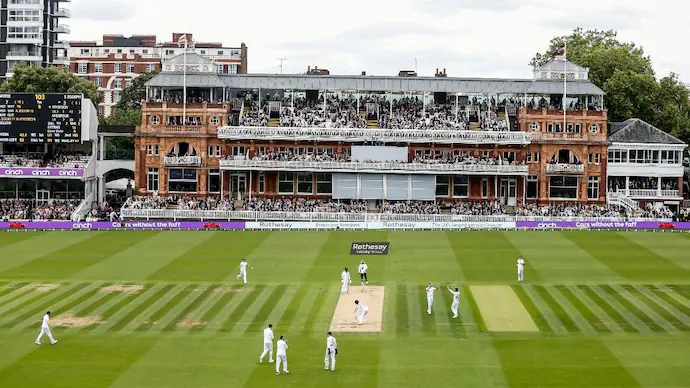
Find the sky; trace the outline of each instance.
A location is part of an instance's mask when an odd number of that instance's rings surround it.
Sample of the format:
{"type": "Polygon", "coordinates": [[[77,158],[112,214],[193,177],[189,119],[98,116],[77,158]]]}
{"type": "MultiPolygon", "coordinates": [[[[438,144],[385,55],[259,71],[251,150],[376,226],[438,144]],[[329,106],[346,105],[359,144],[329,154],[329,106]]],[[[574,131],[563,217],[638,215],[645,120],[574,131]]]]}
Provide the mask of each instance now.
{"type": "Polygon", "coordinates": [[[528,63],[535,53],[546,51],[551,38],[566,34],[579,26],[586,29],[613,29],[618,31],[620,39],[641,45],[651,57],[658,78],[675,71],[684,82],[690,83],[690,55],[683,44],[690,35],[690,24],[686,21],[690,10],[690,2],[683,0],[585,0],[556,2],[552,0],[350,0],[346,1],[276,0],[232,1],[222,0],[73,0],[62,5],[72,11],[69,40],[101,40],[103,34],[156,34],[159,41],[170,41],[172,32],[192,32],[196,41],[222,42],[227,47],[238,47],[243,41],[248,47],[248,68],[250,73],[280,73],[279,58],[287,58],[283,63],[283,73],[305,72],[308,65],[329,69],[332,74],[396,75],[399,70],[416,70],[419,75],[432,76],[436,70],[445,68],[450,77],[532,78],[532,70],[528,63]]]}

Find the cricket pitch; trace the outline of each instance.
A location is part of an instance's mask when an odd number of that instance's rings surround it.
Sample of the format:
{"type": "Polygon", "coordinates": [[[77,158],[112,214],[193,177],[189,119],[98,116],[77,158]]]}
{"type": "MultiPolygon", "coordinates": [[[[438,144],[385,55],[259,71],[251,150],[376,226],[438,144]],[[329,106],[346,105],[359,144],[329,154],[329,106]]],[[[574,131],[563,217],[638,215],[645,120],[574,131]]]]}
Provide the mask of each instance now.
{"type": "Polygon", "coordinates": [[[384,298],[385,287],[381,286],[351,286],[348,294],[341,294],[337,304],[330,328],[331,332],[382,332],[382,325],[384,298]],[[360,326],[358,323],[360,314],[354,315],[355,306],[354,300],[359,300],[369,307],[369,311],[366,317],[366,322],[360,326]]]}
{"type": "Polygon", "coordinates": [[[488,330],[495,332],[539,332],[538,328],[516,294],[510,286],[500,285],[472,285],[470,289],[482,316],[488,330]]]}

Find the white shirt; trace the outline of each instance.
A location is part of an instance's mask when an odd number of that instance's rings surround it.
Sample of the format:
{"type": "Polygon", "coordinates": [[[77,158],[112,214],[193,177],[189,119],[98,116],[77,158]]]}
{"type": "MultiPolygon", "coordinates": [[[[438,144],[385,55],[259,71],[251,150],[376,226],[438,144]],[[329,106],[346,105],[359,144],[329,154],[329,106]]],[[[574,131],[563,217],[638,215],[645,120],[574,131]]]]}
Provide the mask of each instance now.
{"type": "Polygon", "coordinates": [[[341,280],[344,282],[349,282],[350,280],[350,276],[349,272],[345,271],[344,270],[341,274],[341,280]]]}
{"type": "Polygon", "coordinates": [[[248,264],[246,261],[242,261],[240,264],[240,272],[245,272],[246,270],[246,266],[247,268],[248,264]]]}
{"type": "Polygon", "coordinates": [[[433,294],[436,289],[435,287],[431,286],[430,286],[426,288],[426,293],[428,298],[433,298],[433,294]]]}
{"type": "Polygon", "coordinates": [[[521,269],[524,267],[525,263],[524,259],[518,259],[517,262],[517,266],[520,270],[521,269]]]}
{"type": "Polygon", "coordinates": [[[453,294],[453,303],[459,303],[459,297],[460,293],[459,291],[455,291],[451,289],[448,290],[453,294]]]}
{"type": "Polygon", "coordinates": [[[361,274],[366,273],[368,268],[367,264],[363,263],[359,265],[358,269],[358,273],[361,274]]]}
{"type": "Polygon", "coordinates": [[[45,314],[43,318],[42,325],[42,327],[47,328],[49,327],[49,319],[50,319],[48,314],[45,314]]]}
{"type": "Polygon", "coordinates": [[[272,344],[273,338],[274,340],[274,335],[272,329],[270,328],[266,328],[264,331],[264,343],[267,344],[272,344]]]}
{"type": "Polygon", "coordinates": [[[332,349],[338,348],[337,347],[337,343],[335,337],[331,336],[330,336],[328,337],[327,338],[327,348],[332,349]]]}
{"type": "Polygon", "coordinates": [[[286,341],[281,339],[282,340],[278,340],[277,345],[277,355],[286,355],[286,351],[288,348],[286,341]]]}
{"type": "Polygon", "coordinates": [[[361,312],[368,311],[368,306],[360,302],[357,306],[356,311],[359,310],[361,312]]]}

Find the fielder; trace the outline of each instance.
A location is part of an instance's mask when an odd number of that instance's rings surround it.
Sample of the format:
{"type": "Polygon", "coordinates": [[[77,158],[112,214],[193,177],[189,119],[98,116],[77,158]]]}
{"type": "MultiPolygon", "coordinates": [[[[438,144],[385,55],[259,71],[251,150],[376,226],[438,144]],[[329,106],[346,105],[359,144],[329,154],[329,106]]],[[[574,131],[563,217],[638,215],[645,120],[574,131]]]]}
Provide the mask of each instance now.
{"type": "Polygon", "coordinates": [[[367,272],[368,268],[368,267],[364,260],[362,260],[358,268],[358,272],[360,276],[360,283],[363,284],[368,284],[367,272]]]}
{"type": "Polygon", "coordinates": [[[522,282],[524,279],[524,272],[525,260],[521,257],[523,256],[519,256],[519,258],[517,260],[517,266],[518,278],[518,282],[522,282]]]}
{"type": "Polygon", "coordinates": [[[283,362],[283,374],[289,374],[288,368],[288,364],[287,360],[286,351],[288,348],[287,341],[282,334],[277,342],[276,365],[276,375],[280,375],[280,366],[283,362]]]}
{"type": "Polygon", "coordinates": [[[426,289],[427,298],[428,306],[427,310],[428,314],[432,314],[432,308],[434,297],[434,293],[438,288],[431,285],[433,284],[429,283],[428,282],[428,286],[426,289]]]}
{"type": "Polygon", "coordinates": [[[237,279],[243,278],[244,283],[246,286],[247,282],[247,276],[246,274],[248,265],[253,271],[254,268],[247,263],[246,258],[243,258],[240,264],[239,269],[240,267],[240,272],[237,276],[237,279]]]}
{"type": "Polygon", "coordinates": [[[347,267],[346,266],[344,270],[341,274],[341,294],[343,294],[348,293],[349,289],[349,287],[351,284],[351,279],[350,274],[347,267]]]}
{"type": "Polygon", "coordinates": [[[267,328],[264,331],[264,349],[260,357],[260,363],[262,363],[264,358],[267,353],[269,353],[269,363],[274,363],[273,356],[273,342],[274,336],[272,328],[272,324],[269,324],[267,328]]]}
{"type": "Polygon", "coordinates": [[[53,337],[50,330],[49,325],[49,321],[51,313],[50,311],[47,311],[43,318],[42,323],[41,329],[40,333],[35,342],[38,346],[39,345],[41,344],[40,340],[43,335],[46,334],[50,340],[52,345],[57,343],[57,341],[53,337]]]}
{"type": "Polygon", "coordinates": [[[458,316],[459,297],[460,295],[459,288],[456,286],[454,291],[449,288],[447,290],[453,294],[453,301],[451,306],[451,310],[453,313],[453,318],[457,318],[458,316]]]}
{"type": "Polygon", "coordinates": [[[335,370],[336,362],[336,356],[338,352],[337,349],[337,344],[336,339],[332,336],[332,332],[327,332],[327,347],[325,357],[325,370],[329,370],[329,356],[331,361],[331,365],[330,370],[333,371],[335,370]]]}
{"type": "Polygon", "coordinates": [[[365,323],[367,313],[369,312],[369,307],[357,300],[355,300],[356,307],[355,309],[355,313],[359,312],[360,316],[359,319],[359,323],[360,325],[365,323]]]}

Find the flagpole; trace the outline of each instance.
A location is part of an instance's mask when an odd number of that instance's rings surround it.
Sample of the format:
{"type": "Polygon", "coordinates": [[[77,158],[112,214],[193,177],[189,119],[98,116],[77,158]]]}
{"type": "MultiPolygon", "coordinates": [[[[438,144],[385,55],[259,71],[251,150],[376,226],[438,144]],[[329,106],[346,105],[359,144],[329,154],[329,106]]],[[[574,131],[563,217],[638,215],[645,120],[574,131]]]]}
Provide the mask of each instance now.
{"type": "Polygon", "coordinates": [[[185,37],[184,45],[183,64],[183,120],[182,124],[186,126],[186,103],[187,97],[186,78],[186,74],[187,58],[186,60],[187,52],[188,40],[186,36],[185,37]]]}
{"type": "Polygon", "coordinates": [[[566,130],[567,119],[566,112],[566,108],[567,86],[567,40],[566,40],[564,48],[564,77],[563,75],[564,83],[564,88],[562,106],[563,104],[563,132],[567,131],[566,130]]]}

